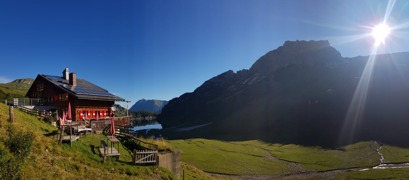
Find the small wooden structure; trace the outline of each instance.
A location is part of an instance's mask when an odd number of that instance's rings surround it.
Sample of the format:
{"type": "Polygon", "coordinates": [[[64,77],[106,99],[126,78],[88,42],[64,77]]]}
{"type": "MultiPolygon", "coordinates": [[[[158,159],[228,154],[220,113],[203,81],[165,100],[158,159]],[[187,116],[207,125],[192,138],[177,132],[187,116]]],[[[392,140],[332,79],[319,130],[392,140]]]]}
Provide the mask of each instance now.
{"type": "Polygon", "coordinates": [[[103,162],[105,162],[107,157],[110,156],[117,156],[119,159],[120,153],[113,147],[109,147],[105,141],[103,140],[101,140],[101,148],[99,148],[99,151],[101,155],[103,158],[103,162]]]}
{"type": "Polygon", "coordinates": [[[73,130],[73,126],[78,126],[81,124],[78,122],[74,122],[70,120],[68,120],[63,126],[62,124],[62,128],[60,134],[61,132],[60,137],[60,143],[65,142],[63,141],[68,141],[70,142],[70,146],[72,146],[72,142],[78,140],[79,138],[79,136],[73,135],[72,130],[73,130]],[[63,133],[66,126],[68,126],[70,131],[70,134],[65,136],[63,136],[63,133]]]}
{"type": "Polygon", "coordinates": [[[110,156],[116,156],[118,159],[120,155],[119,151],[119,143],[118,145],[118,151],[113,145],[113,143],[117,142],[118,144],[119,140],[114,137],[112,138],[113,137],[109,138],[111,142],[111,146],[109,147],[107,143],[103,140],[101,140],[101,148],[99,148],[100,155],[103,157],[103,162],[105,162],[107,157],[110,156]],[[114,138],[116,139],[113,139],[114,138]]]}

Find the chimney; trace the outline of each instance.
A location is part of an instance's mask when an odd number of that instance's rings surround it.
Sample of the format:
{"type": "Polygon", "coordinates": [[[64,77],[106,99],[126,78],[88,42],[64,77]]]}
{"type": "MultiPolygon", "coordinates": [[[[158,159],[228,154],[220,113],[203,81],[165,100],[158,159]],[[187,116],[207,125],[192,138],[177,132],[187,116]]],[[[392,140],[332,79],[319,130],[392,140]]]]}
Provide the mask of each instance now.
{"type": "Polygon", "coordinates": [[[70,85],[75,86],[76,86],[76,73],[74,72],[72,73],[70,73],[69,76],[69,81],[70,85]]]}
{"type": "Polygon", "coordinates": [[[69,78],[69,69],[67,68],[65,68],[63,72],[63,79],[67,80],[68,82],[69,78]]]}

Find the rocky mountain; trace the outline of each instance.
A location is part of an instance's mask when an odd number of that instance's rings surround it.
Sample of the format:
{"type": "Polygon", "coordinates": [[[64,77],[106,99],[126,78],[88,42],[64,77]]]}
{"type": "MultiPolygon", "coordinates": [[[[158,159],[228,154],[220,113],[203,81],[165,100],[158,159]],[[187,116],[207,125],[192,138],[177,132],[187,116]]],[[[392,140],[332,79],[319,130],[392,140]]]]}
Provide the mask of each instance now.
{"type": "Polygon", "coordinates": [[[169,101],[161,100],[148,100],[142,99],[138,101],[130,108],[130,111],[134,111],[134,112],[138,111],[142,111],[151,112],[158,114],[161,113],[162,109],[168,102],[169,101]]]}
{"type": "Polygon", "coordinates": [[[163,109],[161,114],[158,118],[164,129],[163,133],[170,138],[188,138],[197,137],[227,140],[241,140],[260,139],[267,142],[282,143],[292,143],[306,145],[318,145],[328,147],[333,147],[363,140],[376,140],[390,144],[403,145],[409,145],[409,112],[406,107],[409,103],[409,53],[398,53],[375,56],[375,61],[370,61],[368,57],[345,58],[326,41],[288,41],[282,46],[266,54],[256,61],[249,70],[242,70],[237,72],[227,71],[205,82],[193,92],[184,94],[177,98],[171,100],[163,109]]]}
{"type": "Polygon", "coordinates": [[[6,99],[11,100],[14,98],[20,97],[24,97],[34,81],[34,79],[30,78],[26,78],[24,79],[17,79],[13,81],[8,83],[0,84],[0,100],[4,100],[6,99]]]}

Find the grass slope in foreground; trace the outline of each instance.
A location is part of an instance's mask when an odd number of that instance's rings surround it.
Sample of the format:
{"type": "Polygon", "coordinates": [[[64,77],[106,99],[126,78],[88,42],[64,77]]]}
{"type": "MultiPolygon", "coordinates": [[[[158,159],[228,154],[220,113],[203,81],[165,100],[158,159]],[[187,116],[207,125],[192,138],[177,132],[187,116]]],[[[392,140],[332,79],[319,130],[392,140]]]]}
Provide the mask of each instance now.
{"type": "MultiPolygon", "coordinates": [[[[33,116],[27,115],[15,109],[15,121],[12,126],[15,132],[30,132],[34,137],[29,155],[20,168],[20,178],[23,179],[172,179],[173,177],[170,172],[159,167],[155,166],[139,166],[131,165],[131,156],[129,151],[122,146],[120,148],[121,155],[118,161],[108,158],[107,163],[102,163],[102,159],[97,150],[99,146],[100,140],[105,139],[104,135],[98,134],[92,134],[81,137],[78,141],[74,142],[72,148],[67,144],[59,145],[53,135],[58,129],[33,116]]],[[[6,144],[8,138],[10,123],[7,122],[8,116],[8,106],[0,103],[0,166],[3,165],[7,166],[7,161],[14,157],[6,144]]]]}

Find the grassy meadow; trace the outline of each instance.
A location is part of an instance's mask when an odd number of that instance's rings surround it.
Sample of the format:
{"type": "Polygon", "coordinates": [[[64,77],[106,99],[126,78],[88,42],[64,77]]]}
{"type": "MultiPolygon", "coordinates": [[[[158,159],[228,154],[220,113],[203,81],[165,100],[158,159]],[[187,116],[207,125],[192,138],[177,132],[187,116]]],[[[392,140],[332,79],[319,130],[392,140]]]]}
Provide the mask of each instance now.
{"type": "MultiPolygon", "coordinates": [[[[206,172],[218,174],[237,175],[276,175],[291,171],[291,168],[286,163],[276,160],[268,155],[267,151],[257,147],[214,140],[200,139],[193,139],[191,140],[178,140],[170,141],[173,147],[180,150],[182,154],[182,160],[193,165],[206,172]]],[[[252,142],[248,142],[248,145],[254,143],[258,144],[259,142],[256,141],[252,142]]]]}
{"type": "MultiPolygon", "coordinates": [[[[188,140],[174,140],[170,141],[171,145],[182,152],[182,161],[213,175],[219,178],[242,179],[259,179],[257,178],[287,179],[376,179],[380,177],[388,179],[392,178],[405,179],[409,176],[408,168],[396,169],[372,169],[365,171],[358,171],[362,169],[375,166],[380,163],[380,157],[376,150],[381,146],[374,141],[357,143],[336,149],[326,149],[319,147],[307,147],[291,144],[287,145],[277,144],[270,144],[255,140],[253,141],[231,142],[203,139],[190,139],[188,140]]],[[[397,160],[407,158],[409,149],[388,146],[384,146],[382,152],[391,151],[385,154],[386,161],[391,162],[403,162],[397,160]]]]}

